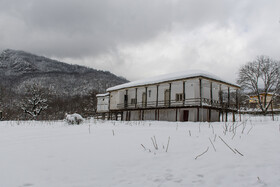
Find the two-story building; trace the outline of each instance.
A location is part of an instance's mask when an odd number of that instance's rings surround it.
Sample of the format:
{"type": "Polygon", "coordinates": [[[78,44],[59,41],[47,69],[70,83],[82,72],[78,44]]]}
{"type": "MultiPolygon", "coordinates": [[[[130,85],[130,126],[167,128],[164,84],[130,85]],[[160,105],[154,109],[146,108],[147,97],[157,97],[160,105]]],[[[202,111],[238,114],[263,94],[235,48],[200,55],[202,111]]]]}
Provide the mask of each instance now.
{"type": "Polygon", "coordinates": [[[249,98],[249,107],[251,108],[260,109],[258,98],[259,96],[260,98],[260,104],[265,107],[267,105],[270,103],[270,108],[269,110],[273,109],[271,108],[278,109],[279,109],[279,104],[276,102],[274,102],[278,96],[277,93],[275,96],[275,93],[260,93],[258,97],[258,95],[250,95],[249,98]]]}
{"type": "MultiPolygon", "coordinates": [[[[220,115],[230,112],[235,112],[237,108],[237,92],[240,88],[239,86],[223,80],[215,75],[202,71],[186,71],[184,72],[180,72],[127,83],[113,87],[107,89],[109,99],[107,103],[108,110],[103,112],[104,113],[108,113],[110,119],[133,120],[153,120],[176,121],[220,121],[220,115]]],[[[98,113],[103,113],[99,110],[97,110],[98,113]]],[[[104,97],[99,96],[100,99],[104,97]]]]}

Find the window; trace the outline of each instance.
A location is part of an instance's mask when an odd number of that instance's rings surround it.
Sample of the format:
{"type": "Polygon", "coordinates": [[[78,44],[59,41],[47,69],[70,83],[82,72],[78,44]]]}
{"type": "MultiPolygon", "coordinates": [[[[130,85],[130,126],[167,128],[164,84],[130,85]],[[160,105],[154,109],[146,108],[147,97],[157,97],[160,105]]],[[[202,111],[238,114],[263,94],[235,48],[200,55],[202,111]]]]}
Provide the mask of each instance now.
{"type": "Polygon", "coordinates": [[[151,97],[151,90],[149,90],[149,97],[151,97]]]}
{"type": "Polygon", "coordinates": [[[134,98],[131,99],[131,104],[136,104],[136,99],[134,98]]]}
{"type": "Polygon", "coordinates": [[[181,94],[176,94],[176,101],[183,101],[183,97],[184,99],[183,94],[184,93],[179,93],[181,94]]]}

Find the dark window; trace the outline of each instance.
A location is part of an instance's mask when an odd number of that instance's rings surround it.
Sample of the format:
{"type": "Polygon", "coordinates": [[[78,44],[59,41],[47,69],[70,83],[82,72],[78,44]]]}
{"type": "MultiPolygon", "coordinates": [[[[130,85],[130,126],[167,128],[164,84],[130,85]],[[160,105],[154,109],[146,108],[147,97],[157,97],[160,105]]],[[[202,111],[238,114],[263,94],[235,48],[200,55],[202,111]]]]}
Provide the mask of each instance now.
{"type": "Polygon", "coordinates": [[[131,104],[136,104],[136,99],[134,98],[131,99],[131,104]]]}
{"type": "Polygon", "coordinates": [[[176,101],[183,101],[183,93],[179,93],[181,94],[176,94],[176,101]]]}

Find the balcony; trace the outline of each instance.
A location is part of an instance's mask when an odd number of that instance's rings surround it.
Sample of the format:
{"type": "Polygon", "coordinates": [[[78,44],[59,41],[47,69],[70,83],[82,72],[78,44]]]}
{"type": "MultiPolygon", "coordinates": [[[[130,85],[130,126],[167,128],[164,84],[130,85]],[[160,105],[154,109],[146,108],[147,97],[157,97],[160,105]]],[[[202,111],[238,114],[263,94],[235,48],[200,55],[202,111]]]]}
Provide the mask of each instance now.
{"type": "Polygon", "coordinates": [[[140,109],[157,108],[161,108],[180,107],[201,106],[203,107],[204,106],[212,107],[224,109],[236,109],[236,103],[232,102],[230,103],[226,102],[222,102],[215,100],[214,99],[211,103],[211,99],[206,98],[202,98],[200,101],[200,98],[192,98],[190,99],[186,99],[182,101],[170,100],[161,100],[157,102],[155,101],[140,102],[134,103],[123,103],[117,104],[117,108],[120,109],[140,109]]]}

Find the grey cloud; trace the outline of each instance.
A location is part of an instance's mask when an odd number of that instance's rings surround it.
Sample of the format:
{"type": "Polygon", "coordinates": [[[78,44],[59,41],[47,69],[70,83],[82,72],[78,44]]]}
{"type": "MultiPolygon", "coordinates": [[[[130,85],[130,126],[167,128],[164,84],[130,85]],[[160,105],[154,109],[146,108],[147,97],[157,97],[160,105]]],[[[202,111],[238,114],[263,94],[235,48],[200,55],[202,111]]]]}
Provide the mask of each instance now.
{"type": "MultiPolygon", "coordinates": [[[[71,0],[36,0],[6,1],[4,0],[1,5],[4,14],[14,17],[22,22],[24,26],[18,26],[13,29],[20,31],[20,35],[15,34],[10,40],[6,41],[7,45],[0,43],[0,48],[6,48],[9,43],[14,48],[21,48],[34,52],[51,56],[79,58],[82,56],[93,56],[115,50],[116,46],[121,44],[142,42],[154,37],[159,33],[171,29],[173,24],[180,24],[189,29],[203,25],[204,23],[213,21],[225,23],[232,8],[230,1],[217,0],[213,1],[192,0],[186,1],[158,0],[150,1],[152,0],[94,0],[96,1],[88,0],[79,1],[71,0]]],[[[4,34],[0,32],[0,36],[4,34]]]]}
{"type": "Polygon", "coordinates": [[[183,62],[192,62],[196,68],[214,69],[218,71],[232,72],[233,63],[244,63],[258,55],[269,55],[276,59],[280,57],[278,52],[280,40],[279,33],[280,29],[279,14],[280,0],[274,0],[267,1],[261,0],[244,0],[240,1],[230,0],[118,0],[0,0],[0,50],[7,48],[19,49],[75,63],[112,71],[120,75],[123,73],[128,79],[140,77],[135,71],[145,72],[152,75],[155,71],[159,72],[168,71],[172,65],[173,70],[192,66],[183,62]],[[156,47],[149,52],[146,51],[152,47],[145,44],[172,45],[173,41],[182,54],[175,53],[176,47],[169,50],[167,46],[156,47]],[[163,48],[165,53],[173,53],[179,56],[178,58],[172,56],[168,59],[156,54],[161,52],[163,48]],[[161,69],[156,70],[137,65],[146,61],[161,69]],[[178,33],[183,35],[178,39],[172,39],[178,33]],[[223,65],[223,69],[218,66],[216,61],[223,65]],[[172,38],[168,39],[164,38],[165,34],[172,38]],[[131,50],[129,52],[125,51],[129,46],[131,50]],[[140,46],[145,46],[145,53],[140,46]],[[213,64],[209,63],[204,61],[213,61],[213,64]],[[207,28],[214,25],[213,29],[207,28]],[[182,40],[187,43],[182,44],[182,40]],[[227,66],[229,70],[224,70],[227,66]]]}

